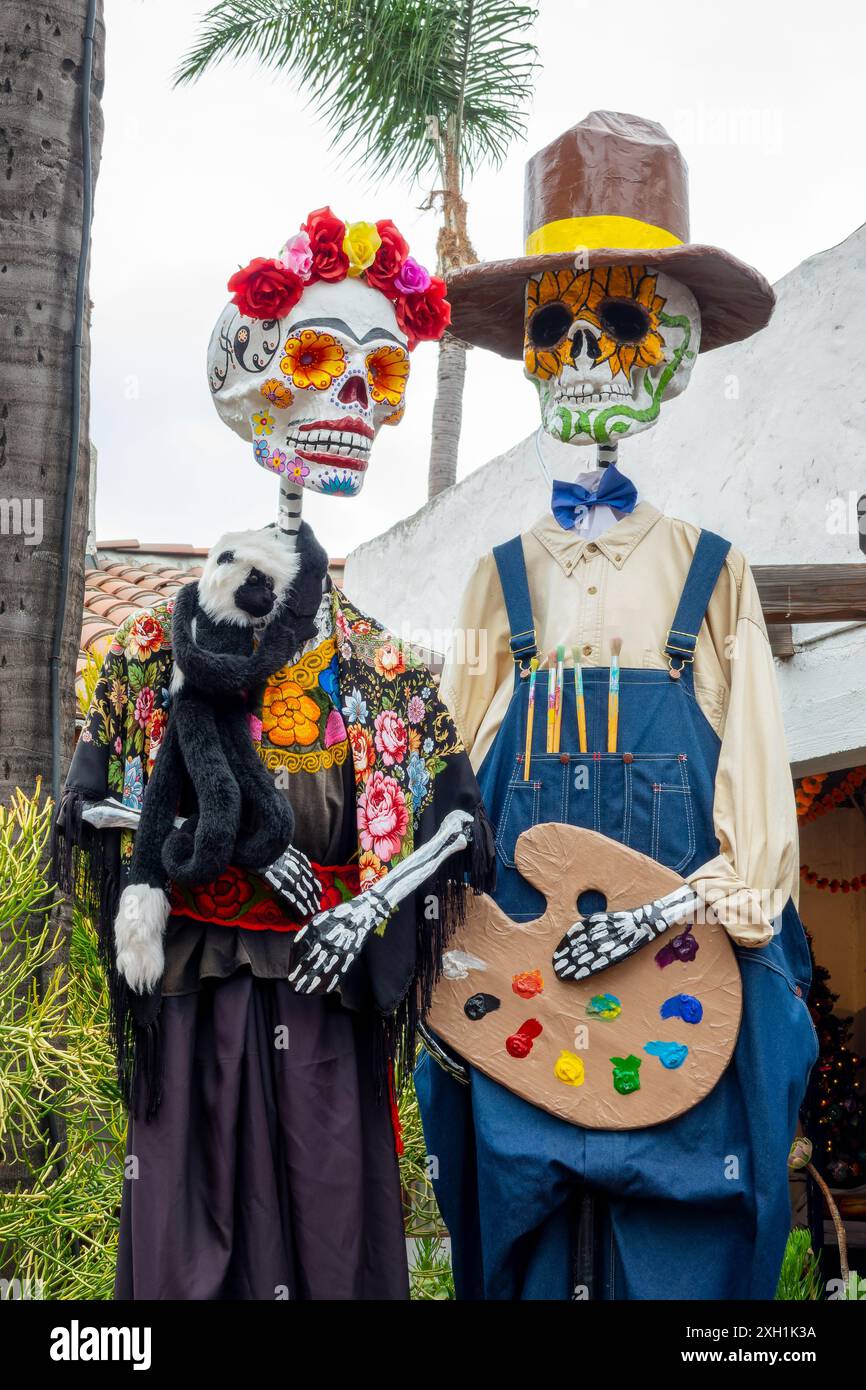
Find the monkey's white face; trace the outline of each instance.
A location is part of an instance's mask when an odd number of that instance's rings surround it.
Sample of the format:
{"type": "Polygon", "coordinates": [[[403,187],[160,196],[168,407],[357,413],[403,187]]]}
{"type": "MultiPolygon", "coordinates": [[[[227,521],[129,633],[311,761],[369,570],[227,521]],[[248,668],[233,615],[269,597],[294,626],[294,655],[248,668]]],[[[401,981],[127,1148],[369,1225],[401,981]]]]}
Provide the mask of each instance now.
{"type": "Polygon", "coordinates": [[[383,424],[396,425],[402,417],[409,370],[408,340],[398,325],[393,306],[384,294],[355,277],[335,283],[317,281],[308,287],[291,313],[281,320],[255,320],[241,315],[232,303],[226,306],[212,335],[208,352],[209,385],[220,417],[252,445],[256,463],[316,492],[352,496],[361,490],[375,436],[383,424]]]}
{"type": "Polygon", "coordinates": [[[224,534],[211,548],[198,584],[198,595],[201,608],[212,620],[237,626],[264,625],[273,615],[280,600],[285,598],[300,568],[299,556],[269,531],[248,531],[224,534]]]}

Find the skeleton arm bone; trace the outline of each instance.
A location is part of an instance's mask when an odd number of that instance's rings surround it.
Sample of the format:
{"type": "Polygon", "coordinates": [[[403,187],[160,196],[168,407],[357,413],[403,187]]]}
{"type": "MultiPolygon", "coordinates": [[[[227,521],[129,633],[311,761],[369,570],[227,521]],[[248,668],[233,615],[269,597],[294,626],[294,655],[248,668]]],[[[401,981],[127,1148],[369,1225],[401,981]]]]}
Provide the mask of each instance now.
{"type": "Polygon", "coordinates": [[[296,992],[306,994],[330,992],[336,989],[372,931],[386,922],[396,907],[425,883],[450,856],[466,848],[471,839],[472,813],[456,810],[446,816],[433,837],[399,864],[376,886],[363,892],[357,897],[319,914],[295,935],[295,945],[300,947],[295,967],[288,977],[296,992]]]}
{"type": "Polygon", "coordinates": [[[598,912],[575,923],[560,941],[553,955],[554,971],[560,980],[577,981],[620,962],[657,938],[671,927],[693,916],[701,901],[687,883],[668,894],[634,909],[608,913],[598,912]]]}

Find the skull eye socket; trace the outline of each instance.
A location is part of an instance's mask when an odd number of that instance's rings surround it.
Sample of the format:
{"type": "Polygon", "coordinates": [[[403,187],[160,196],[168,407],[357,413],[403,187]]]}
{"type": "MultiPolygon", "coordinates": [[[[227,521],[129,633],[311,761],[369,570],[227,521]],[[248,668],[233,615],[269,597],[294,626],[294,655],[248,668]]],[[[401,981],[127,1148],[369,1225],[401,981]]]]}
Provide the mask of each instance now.
{"type": "Polygon", "coordinates": [[[562,302],[553,302],[540,307],[532,316],[527,327],[527,334],[530,344],[535,348],[541,350],[554,348],[565,338],[572,323],[572,314],[562,302]]]}
{"type": "Polygon", "coordinates": [[[649,315],[641,305],[632,299],[606,299],[599,307],[598,312],[603,331],[618,344],[638,344],[643,338],[651,325],[649,315]]]}

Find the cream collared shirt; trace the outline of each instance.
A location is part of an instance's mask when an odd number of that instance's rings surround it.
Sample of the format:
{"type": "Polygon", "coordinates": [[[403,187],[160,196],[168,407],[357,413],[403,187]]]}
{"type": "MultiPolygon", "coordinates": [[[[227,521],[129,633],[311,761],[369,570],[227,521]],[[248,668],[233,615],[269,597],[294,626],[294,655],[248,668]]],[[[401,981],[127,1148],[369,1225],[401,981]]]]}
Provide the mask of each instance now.
{"type": "MultiPolygon", "coordinates": [[[[773,661],[754,579],[743,556],[732,547],[715,588],[698,641],[693,671],[698,704],[721,741],[712,813],[721,852],[690,875],[690,882],[740,945],[762,945],[772,937],[772,920],[798,888],[798,838],[794,797],[773,661]]],[[[664,515],[643,501],[595,540],[561,528],[550,513],[522,536],[540,658],[561,643],[578,647],[587,666],[609,666],[611,636],[622,637],[621,666],[667,669],[664,647],[699,535],[698,527],[664,515]]],[[[448,661],[440,688],[478,770],[503,719],[513,691],[514,665],[509,646],[510,633],[499,576],[492,553],[479,560],[466,587],[457,624],[465,638],[454,647],[473,654],[473,660],[448,661]]]]}

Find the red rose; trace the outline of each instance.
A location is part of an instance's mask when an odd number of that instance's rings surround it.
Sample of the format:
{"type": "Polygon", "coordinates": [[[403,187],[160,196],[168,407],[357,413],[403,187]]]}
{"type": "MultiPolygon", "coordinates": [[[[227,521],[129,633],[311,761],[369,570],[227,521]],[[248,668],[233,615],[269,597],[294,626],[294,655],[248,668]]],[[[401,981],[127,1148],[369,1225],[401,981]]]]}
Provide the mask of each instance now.
{"type": "Polygon", "coordinates": [[[399,293],[394,287],[393,281],[409,253],[408,244],[390,219],[382,219],[375,224],[382,241],[372,265],[365,272],[366,282],[392,299],[396,299],[399,293]]]}
{"type": "Polygon", "coordinates": [[[196,910],[204,919],[218,922],[234,920],[239,916],[243,908],[253,896],[253,889],[246,875],[233,866],[229,866],[226,870],[215,882],[191,889],[191,893],[196,910]]]}
{"type": "Polygon", "coordinates": [[[446,298],[447,287],[443,279],[433,276],[428,289],[418,294],[402,296],[397,299],[395,306],[398,323],[408,336],[410,350],[421,340],[436,340],[442,337],[451,319],[451,307],[446,298]]]}
{"type": "Polygon", "coordinates": [[[346,232],[346,225],[331,212],[330,206],[311,212],[302,228],[309,236],[313,258],[311,280],[339,281],[347,276],[349,261],[342,247],[346,232]]]}
{"type": "Polygon", "coordinates": [[[299,275],[276,260],[257,257],[233,275],[228,282],[228,288],[232,293],[232,301],[244,316],[256,319],[277,320],[284,317],[299,302],[305,284],[299,275]]]}

